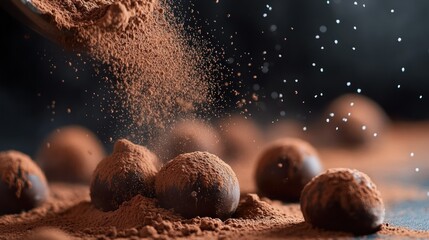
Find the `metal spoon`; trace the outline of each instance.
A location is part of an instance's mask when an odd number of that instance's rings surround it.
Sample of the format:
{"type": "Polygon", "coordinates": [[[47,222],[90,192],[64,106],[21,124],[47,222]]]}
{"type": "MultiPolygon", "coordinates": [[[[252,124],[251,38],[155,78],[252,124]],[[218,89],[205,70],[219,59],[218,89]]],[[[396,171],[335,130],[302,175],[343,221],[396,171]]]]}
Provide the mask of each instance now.
{"type": "Polygon", "coordinates": [[[0,6],[2,7],[12,15],[25,24],[40,34],[55,42],[64,37],[64,32],[60,31],[55,25],[51,23],[47,17],[43,15],[41,11],[29,0],[0,0],[0,6]]]}

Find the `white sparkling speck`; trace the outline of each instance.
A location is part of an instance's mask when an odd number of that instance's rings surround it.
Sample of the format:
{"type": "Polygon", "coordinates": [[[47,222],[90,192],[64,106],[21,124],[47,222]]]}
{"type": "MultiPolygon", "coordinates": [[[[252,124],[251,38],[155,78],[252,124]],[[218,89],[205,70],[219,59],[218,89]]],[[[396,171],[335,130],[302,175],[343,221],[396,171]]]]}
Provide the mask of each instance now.
{"type": "Polygon", "coordinates": [[[351,86],[351,82],[347,82],[346,85],[347,86],[351,86]]]}
{"type": "Polygon", "coordinates": [[[415,168],[415,172],[419,172],[421,170],[418,168],[419,167],[415,168]]]}
{"type": "Polygon", "coordinates": [[[329,123],[330,121],[329,117],[328,119],[327,117],[326,122],[329,123]]]}
{"type": "Polygon", "coordinates": [[[304,126],[303,129],[303,131],[307,131],[307,127],[304,126]]]}
{"type": "Polygon", "coordinates": [[[358,5],[357,0],[356,2],[355,0],[354,5],[358,5]]]}
{"type": "Polygon", "coordinates": [[[321,46],[321,50],[324,50],[324,48],[325,47],[321,46]]]}
{"type": "Polygon", "coordinates": [[[355,26],[352,27],[354,28],[352,29],[357,30],[357,27],[355,26]]]}
{"type": "Polygon", "coordinates": [[[338,44],[338,40],[334,40],[334,43],[337,44],[338,44]]]}
{"type": "Polygon", "coordinates": [[[414,157],[414,152],[411,152],[410,155],[410,157],[414,157]]]}
{"type": "Polygon", "coordinates": [[[365,131],[367,128],[364,124],[362,127],[363,128],[361,129],[365,131]]]}
{"type": "Polygon", "coordinates": [[[376,137],[379,135],[376,133],[374,133],[373,136],[376,137]]]}
{"type": "Polygon", "coordinates": [[[320,72],[324,72],[324,69],[322,68],[320,68],[320,72]]]}
{"type": "Polygon", "coordinates": [[[402,41],[402,38],[400,37],[398,37],[397,41],[400,42],[402,41]]]}
{"type": "Polygon", "coordinates": [[[315,39],[320,39],[320,37],[321,36],[317,35],[316,34],[315,39]]]}
{"type": "Polygon", "coordinates": [[[402,67],[401,70],[403,72],[405,72],[405,67],[402,67]]]}
{"type": "Polygon", "coordinates": [[[391,9],[390,12],[393,13],[396,11],[393,9],[391,9]]]}
{"type": "Polygon", "coordinates": [[[312,63],[312,66],[315,67],[316,65],[316,63],[312,63]]]}
{"type": "Polygon", "coordinates": [[[334,113],[330,113],[329,115],[330,117],[334,117],[336,115],[334,113]]]}
{"type": "Polygon", "coordinates": [[[338,19],[336,19],[336,23],[339,24],[340,22],[340,20],[338,19]]]}
{"type": "Polygon", "coordinates": [[[264,18],[267,17],[267,13],[263,13],[265,14],[262,15],[264,18]]]}
{"type": "Polygon", "coordinates": [[[422,99],[424,97],[421,95],[420,94],[419,99],[422,99]]]}
{"type": "Polygon", "coordinates": [[[401,86],[399,83],[397,86],[398,90],[401,86]]]}
{"type": "Polygon", "coordinates": [[[357,89],[357,93],[361,93],[362,90],[359,88],[357,89]]]}

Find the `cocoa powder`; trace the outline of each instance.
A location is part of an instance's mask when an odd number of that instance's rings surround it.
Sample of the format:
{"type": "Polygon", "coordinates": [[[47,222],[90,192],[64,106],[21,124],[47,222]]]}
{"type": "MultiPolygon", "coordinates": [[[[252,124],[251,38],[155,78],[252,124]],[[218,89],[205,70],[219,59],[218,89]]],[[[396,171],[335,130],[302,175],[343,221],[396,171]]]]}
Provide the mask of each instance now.
{"type": "Polygon", "coordinates": [[[142,127],[164,126],[168,122],[172,122],[178,117],[199,108],[204,103],[208,103],[210,87],[210,71],[216,67],[208,62],[212,60],[205,57],[210,50],[202,45],[200,40],[195,36],[186,33],[183,26],[174,16],[167,2],[162,0],[142,0],[138,1],[126,0],[69,0],[65,1],[53,0],[46,1],[34,0],[33,4],[37,7],[60,29],[64,32],[63,38],[59,40],[63,45],[78,52],[82,51],[87,53],[101,63],[108,66],[108,71],[101,70],[99,74],[105,78],[116,98],[113,105],[102,111],[116,114],[124,123],[131,120],[126,126],[136,134],[142,127]]]}

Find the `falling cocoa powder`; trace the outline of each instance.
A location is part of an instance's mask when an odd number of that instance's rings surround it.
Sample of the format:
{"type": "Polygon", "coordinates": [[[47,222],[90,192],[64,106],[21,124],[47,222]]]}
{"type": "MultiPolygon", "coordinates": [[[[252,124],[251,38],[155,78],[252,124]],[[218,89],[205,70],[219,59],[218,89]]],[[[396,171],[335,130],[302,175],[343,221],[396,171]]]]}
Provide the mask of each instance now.
{"type": "Polygon", "coordinates": [[[210,50],[202,45],[198,37],[185,33],[184,27],[173,15],[168,3],[163,0],[142,0],[138,1],[128,0],[69,0],[65,1],[55,0],[44,1],[40,0],[34,0],[33,4],[37,7],[60,29],[64,32],[64,38],[59,40],[66,46],[75,50],[87,52],[92,57],[107,65],[109,69],[108,73],[100,72],[112,86],[111,90],[116,96],[115,103],[102,111],[117,114],[124,124],[129,118],[132,123],[125,123],[130,130],[136,132],[142,127],[163,126],[166,122],[171,122],[184,113],[197,109],[204,103],[208,102],[210,89],[214,84],[210,83],[210,71],[216,67],[210,63],[213,57],[207,58],[207,54],[210,50]]]}

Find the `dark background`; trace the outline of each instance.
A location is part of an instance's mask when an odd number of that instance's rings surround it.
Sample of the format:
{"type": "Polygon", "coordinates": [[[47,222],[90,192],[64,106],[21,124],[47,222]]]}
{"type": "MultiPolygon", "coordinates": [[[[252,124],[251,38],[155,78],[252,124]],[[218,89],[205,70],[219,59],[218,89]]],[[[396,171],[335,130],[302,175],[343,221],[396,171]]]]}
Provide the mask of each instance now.
{"type": "MultiPolygon", "coordinates": [[[[242,111],[246,108],[251,115],[263,122],[284,118],[308,121],[316,118],[330,101],[341,94],[359,91],[380,103],[394,120],[423,120],[429,117],[427,103],[429,88],[429,2],[424,0],[401,1],[397,0],[371,1],[355,1],[338,0],[324,1],[304,0],[300,1],[282,0],[256,1],[240,0],[200,1],[192,3],[184,0],[176,3],[183,5],[185,19],[189,19],[189,5],[198,20],[186,21],[189,26],[202,28],[204,33],[218,49],[222,47],[225,51],[223,62],[235,75],[227,80],[241,93],[237,97],[230,93],[231,87],[225,90],[228,100],[223,102],[229,111],[242,111]],[[252,100],[252,94],[259,95],[259,102],[238,109],[234,103],[241,99],[252,100]]],[[[80,58],[38,35],[0,9],[1,42],[0,47],[0,149],[14,148],[31,154],[35,152],[41,140],[49,131],[66,124],[82,124],[97,132],[106,143],[110,137],[116,138],[121,127],[117,121],[100,111],[105,98],[109,98],[100,79],[96,78],[88,60],[80,58]]]]}

